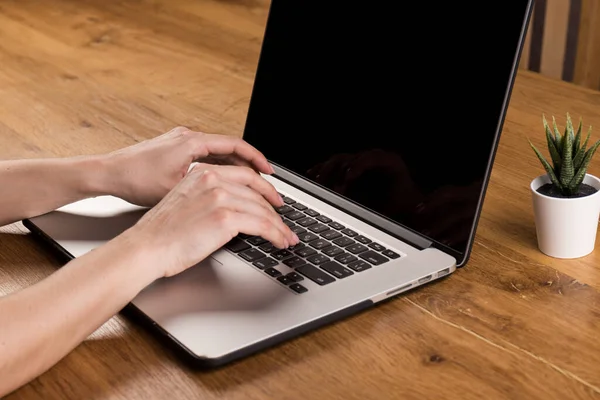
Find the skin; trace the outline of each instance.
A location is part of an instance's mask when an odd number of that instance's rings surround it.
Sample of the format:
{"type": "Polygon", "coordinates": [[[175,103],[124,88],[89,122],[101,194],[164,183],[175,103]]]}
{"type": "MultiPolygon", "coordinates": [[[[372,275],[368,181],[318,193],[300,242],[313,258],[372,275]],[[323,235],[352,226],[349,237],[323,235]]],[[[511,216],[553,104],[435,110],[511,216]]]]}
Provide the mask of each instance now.
{"type": "Polygon", "coordinates": [[[0,161],[0,187],[11,188],[0,195],[0,225],[39,215],[75,201],[100,195],[113,195],[133,203],[151,208],[135,225],[104,245],[70,262],[47,278],[32,286],[0,298],[0,398],[13,391],[48,370],[105,322],[117,313],[143,289],[157,279],[175,275],[198,263],[240,233],[262,236],[281,249],[297,244],[298,240],[273,209],[284,204],[273,186],[260,175],[273,173],[272,167],[260,152],[239,138],[195,132],[180,127],[158,137],[106,155],[57,159],[0,161]]]}

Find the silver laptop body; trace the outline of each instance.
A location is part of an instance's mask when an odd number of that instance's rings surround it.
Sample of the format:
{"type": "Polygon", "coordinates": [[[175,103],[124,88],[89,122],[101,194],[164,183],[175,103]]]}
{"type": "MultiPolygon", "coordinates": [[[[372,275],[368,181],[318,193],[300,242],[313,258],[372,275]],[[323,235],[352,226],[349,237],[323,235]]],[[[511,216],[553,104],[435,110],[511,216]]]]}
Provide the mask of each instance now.
{"type": "MultiPolygon", "coordinates": [[[[274,176],[265,176],[289,202],[282,217],[298,229],[305,251],[297,248],[282,254],[272,250],[261,239],[242,236],[229,246],[215,252],[212,256],[178,276],[156,281],[140,293],[124,311],[150,326],[162,338],[200,366],[216,366],[224,364],[373,306],[384,300],[450,275],[466,263],[472,244],[508,100],[531,7],[530,1],[519,1],[512,5],[498,3],[497,8],[505,7],[515,14],[511,23],[503,21],[507,34],[503,40],[507,49],[502,57],[511,61],[499,73],[502,82],[490,106],[496,108],[491,126],[485,133],[490,139],[485,146],[475,150],[485,153],[485,162],[481,164],[481,182],[474,199],[467,239],[460,253],[415,229],[307,177],[288,164],[285,156],[274,157],[273,148],[265,153],[277,170],[274,176]]],[[[28,228],[69,258],[77,257],[101,245],[132,225],[146,210],[116,198],[106,196],[81,201],[24,222],[28,228]]],[[[265,139],[277,140],[285,134],[263,125],[268,80],[274,73],[270,64],[275,58],[269,46],[276,47],[275,42],[289,14],[304,6],[281,0],[273,0],[244,136],[261,150],[268,146],[265,139]]],[[[296,149],[288,148],[288,154],[310,153],[310,149],[300,144],[296,149]]],[[[407,130],[411,119],[409,114],[400,118],[399,123],[407,130]]],[[[279,146],[284,152],[287,138],[279,146]]]]}

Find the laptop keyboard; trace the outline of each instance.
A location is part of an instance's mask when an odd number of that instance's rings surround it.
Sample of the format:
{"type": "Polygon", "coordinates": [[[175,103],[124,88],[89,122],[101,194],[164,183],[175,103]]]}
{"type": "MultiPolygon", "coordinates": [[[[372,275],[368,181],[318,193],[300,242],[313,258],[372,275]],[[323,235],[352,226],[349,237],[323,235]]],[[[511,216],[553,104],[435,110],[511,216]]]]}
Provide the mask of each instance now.
{"type": "Polygon", "coordinates": [[[304,279],[308,279],[322,286],[332,284],[337,281],[401,257],[399,253],[386,248],[380,244],[360,234],[351,228],[317,212],[288,196],[282,195],[285,205],[275,208],[283,220],[300,239],[300,243],[287,249],[278,249],[262,237],[241,234],[224,246],[239,257],[297,293],[304,293],[309,290],[301,283],[304,279]],[[282,269],[282,264],[288,267],[282,269]]]}

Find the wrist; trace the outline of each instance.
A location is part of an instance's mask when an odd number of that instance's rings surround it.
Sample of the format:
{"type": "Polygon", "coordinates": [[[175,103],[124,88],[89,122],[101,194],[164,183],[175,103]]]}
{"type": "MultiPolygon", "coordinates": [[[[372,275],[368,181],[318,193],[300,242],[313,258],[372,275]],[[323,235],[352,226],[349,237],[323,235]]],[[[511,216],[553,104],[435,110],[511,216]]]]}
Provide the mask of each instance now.
{"type": "Polygon", "coordinates": [[[92,156],[82,156],[65,159],[65,162],[68,163],[68,169],[73,172],[75,176],[76,186],[80,192],[80,197],[85,198],[95,197],[103,195],[113,194],[113,179],[110,166],[110,161],[107,156],[97,155],[92,156]]]}
{"type": "Polygon", "coordinates": [[[139,290],[152,283],[157,279],[164,277],[164,263],[162,250],[159,246],[155,246],[135,225],[112,240],[109,245],[115,258],[120,260],[124,268],[126,268],[131,279],[140,285],[139,290]]]}

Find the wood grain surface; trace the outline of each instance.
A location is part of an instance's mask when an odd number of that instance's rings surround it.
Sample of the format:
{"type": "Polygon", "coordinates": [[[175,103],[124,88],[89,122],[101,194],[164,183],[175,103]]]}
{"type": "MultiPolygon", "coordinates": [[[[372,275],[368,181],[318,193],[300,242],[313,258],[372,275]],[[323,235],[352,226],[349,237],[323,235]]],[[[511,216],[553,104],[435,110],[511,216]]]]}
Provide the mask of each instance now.
{"type": "MultiPolygon", "coordinates": [[[[600,128],[600,93],[520,69],[512,97],[470,262],[453,276],[394,299],[372,309],[215,371],[193,371],[150,335],[121,315],[114,317],[48,372],[10,395],[6,399],[524,399],[600,399],[600,250],[578,260],[551,259],[537,250],[529,182],[544,171],[528,145],[527,138],[542,147],[541,114],[556,115],[561,126],[566,112],[600,128]]],[[[241,135],[269,4],[262,0],[6,0],[0,2],[0,158],[63,156],[106,152],[149,138],[180,124],[210,132],[241,135]]],[[[20,224],[0,228],[0,295],[37,283],[61,265],[55,255],[39,245],[20,224]]],[[[596,157],[588,172],[600,175],[600,157],[596,157]]]]}

